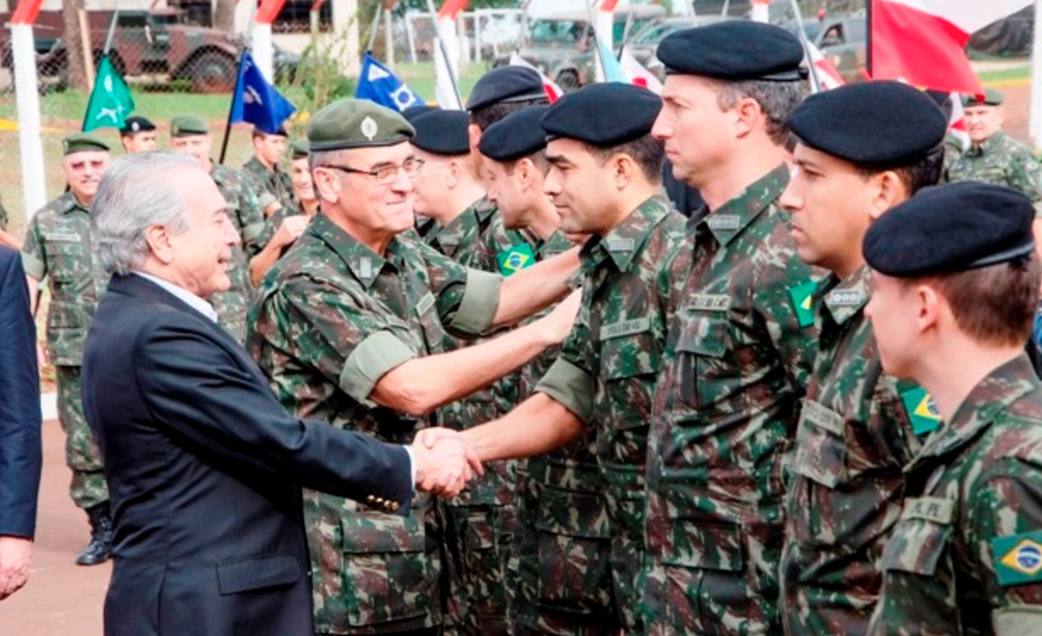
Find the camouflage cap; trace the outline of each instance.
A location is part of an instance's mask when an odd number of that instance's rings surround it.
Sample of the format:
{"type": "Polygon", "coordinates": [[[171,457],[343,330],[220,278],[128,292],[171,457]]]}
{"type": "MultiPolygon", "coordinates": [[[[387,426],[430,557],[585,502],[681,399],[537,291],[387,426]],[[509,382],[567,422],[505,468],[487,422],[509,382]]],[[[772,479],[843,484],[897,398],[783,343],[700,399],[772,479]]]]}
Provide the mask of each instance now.
{"type": "Polygon", "coordinates": [[[1003,102],[1003,94],[994,89],[987,88],[984,95],[964,95],[963,100],[964,107],[989,106],[1000,106],[1003,102]]]}
{"type": "Polygon", "coordinates": [[[183,115],[172,118],[171,122],[171,137],[183,137],[209,134],[208,124],[202,119],[193,115],[183,115]]]}
{"type": "Polygon", "coordinates": [[[402,115],[395,111],[367,100],[348,98],[335,101],[318,111],[311,119],[307,128],[307,136],[310,148],[314,151],[323,151],[365,147],[376,147],[393,145],[411,139],[415,134],[415,130],[402,115]]]}
{"type": "Polygon", "coordinates": [[[309,142],[305,139],[299,139],[291,142],[291,158],[294,160],[302,159],[308,157],[310,153],[309,142]]]}
{"type": "Polygon", "coordinates": [[[64,138],[62,141],[63,155],[67,155],[84,151],[110,151],[109,146],[102,141],[85,133],[77,133],[64,138]]]}

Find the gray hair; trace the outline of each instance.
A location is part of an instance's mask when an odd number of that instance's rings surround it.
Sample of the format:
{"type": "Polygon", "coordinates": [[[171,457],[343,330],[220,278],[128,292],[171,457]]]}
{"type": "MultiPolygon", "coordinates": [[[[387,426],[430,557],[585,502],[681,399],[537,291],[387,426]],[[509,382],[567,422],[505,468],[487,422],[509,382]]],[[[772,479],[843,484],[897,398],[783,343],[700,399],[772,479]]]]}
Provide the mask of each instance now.
{"type": "Polygon", "coordinates": [[[114,161],[106,171],[100,183],[91,209],[95,235],[95,246],[101,265],[106,272],[124,275],[142,267],[150,251],[144,234],[149,227],[160,225],[168,226],[175,232],[182,232],[188,229],[186,210],[178,190],[177,174],[186,169],[201,169],[195,158],[185,154],[166,151],[153,151],[125,156],[114,161]]]}
{"type": "Polygon", "coordinates": [[[789,132],[788,121],[792,113],[808,93],[807,81],[794,81],[786,82],[759,80],[745,80],[732,82],[719,82],[718,104],[723,111],[732,108],[742,99],[750,98],[758,103],[766,119],[766,133],[777,146],[785,146],[789,140],[789,132]]]}

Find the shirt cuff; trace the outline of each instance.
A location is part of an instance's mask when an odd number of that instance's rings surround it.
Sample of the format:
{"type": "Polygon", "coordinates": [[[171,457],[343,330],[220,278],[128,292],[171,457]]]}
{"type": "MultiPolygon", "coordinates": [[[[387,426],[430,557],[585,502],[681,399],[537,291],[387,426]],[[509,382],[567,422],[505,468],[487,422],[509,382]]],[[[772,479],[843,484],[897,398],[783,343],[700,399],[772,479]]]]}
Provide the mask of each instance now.
{"type": "Polygon", "coordinates": [[[26,274],[40,282],[44,277],[46,269],[44,264],[40,259],[33,255],[23,251],[21,254],[23,268],[26,274]]]}
{"type": "Polygon", "coordinates": [[[590,373],[559,357],[553,364],[536,386],[536,391],[547,395],[565,407],[585,423],[589,422],[592,416],[593,406],[593,398],[595,390],[593,378],[590,373]]]}
{"type": "Polygon", "coordinates": [[[416,483],[416,473],[417,469],[415,460],[412,449],[407,445],[402,445],[403,448],[406,452],[409,458],[410,465],[411,481],[411,490],[415,493],[416,483]]]}
{"type": "Polygon", "coordinates": [[[378,381],[388,372],[407,361],[417,356],[416,352],[397,337],[387,331],[379,331],[369,335],[354,349],[345,362],[339,378],[340,387],[356,401],[369,407],[376,406],[369,399],[370,394],[378,381]]]}
{"type": "Polygon", "coordinates": [[[448,326],[455,330],[466,334],[479,335],[484,333],[491,328],[496,313],[498,309],[500,292],[503,279],[500,275],[473,269],[468,269],[464,292],[458,310],[448,326]]]}

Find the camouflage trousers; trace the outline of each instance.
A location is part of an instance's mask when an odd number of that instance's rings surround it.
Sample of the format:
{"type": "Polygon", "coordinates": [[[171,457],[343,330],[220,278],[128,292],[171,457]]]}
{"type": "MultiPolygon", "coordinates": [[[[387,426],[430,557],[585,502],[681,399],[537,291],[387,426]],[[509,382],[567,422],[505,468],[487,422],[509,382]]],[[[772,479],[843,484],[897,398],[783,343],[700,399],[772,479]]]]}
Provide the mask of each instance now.
{"type": "Polygon", "coordinates": [[[65,452],[67,465],[72,472],[70,495],[75,504],[82,509],[87,509],[110,499],[104,473],[102,456],[93,434],[85,418],[81,394],[81,368],[77,366],[56,366],[57,394],[57,402],[60,424],[66,436],[65,452]]]}
{"type": "Polygon", "coordinates": [[[534,458],[530,478],[518,486],[523,494],[521,511],[523,530],[520,545],[520,582],[517,605],[518,634],[547,634],[559,636],[603,636],[619,634],[620,627],[613,598],[609,532],[601,493],[577,491],[559,487],[568,482],[547,474],[547,467],[534,458]]]}
{"type": "Polygon", "coordinates": [[[445,534],[445,557],[449,596],[445,612],[446,634],[491,635],[513,634],[515,597],[518,569],[515,541],[518,525],[517,507],[511,504],[481,504],[459,505],[454,501],[441,505],[445,534]]]}

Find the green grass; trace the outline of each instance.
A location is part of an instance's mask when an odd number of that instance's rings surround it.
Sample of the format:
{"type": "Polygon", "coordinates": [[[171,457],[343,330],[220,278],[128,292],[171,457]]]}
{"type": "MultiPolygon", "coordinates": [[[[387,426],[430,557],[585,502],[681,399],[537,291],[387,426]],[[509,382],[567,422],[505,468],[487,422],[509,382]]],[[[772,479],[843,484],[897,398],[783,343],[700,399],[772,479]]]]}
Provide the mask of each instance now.
{"type": "Polygon", "coordinates": [[[979,77],[984,84],[1022,80],[1029,80],[1031,70],[1029,65],[979,73],[979,77]]]}
{"type": "MultiPolygon", "coordinates": [[[[151,119],[159,125],[160,146],[167,144],[169,120],[176,115],[190,113],[200,116],[209,121],[214,139],[214,157],[217,157],[230,102],[230,94],[207,95],[146,89],[135,85],[132,89],[136,112],[151,119]]],[[[56,196],[65,188],[60,169],[62,138],[79,130],[86,107],[88,94],[75,90],[47,93],[40,97],[48,197],[56,196]]],[[[0,128],[0,196],[12,219],[11,230],[20,235],[24,228],[24,219],[18,132],[0,128]]],[[[432,63],[396,64],[396,72],[422,97],[433,104],[435,83],[432,63]]],[[[233,127],[226,163],[233,166],[241,165],[252,153],[247,124],[233,127]]],[[[465,99],[477,80],[487,69],[486,64],[468,64],[461,70],[460,85],[465,99]]],[[[17,109],[13,92],[0,93],[0,119],[17,121],[17,109]]],[[[99,129],[93,133],[111,145],[114,155],[121,153],[116,129],[99,129]]],[[[303,103],[301,89],[295,87],[287,91],[287,97],[298,104],[303,103]]]]}

